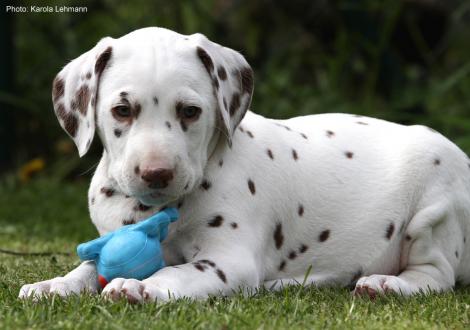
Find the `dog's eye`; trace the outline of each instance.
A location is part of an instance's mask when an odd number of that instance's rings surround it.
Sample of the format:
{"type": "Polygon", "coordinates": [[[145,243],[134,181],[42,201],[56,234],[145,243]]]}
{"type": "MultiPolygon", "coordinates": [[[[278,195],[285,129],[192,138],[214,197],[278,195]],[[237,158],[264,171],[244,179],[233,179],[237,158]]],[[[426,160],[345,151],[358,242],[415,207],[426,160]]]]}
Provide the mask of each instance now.
{"type": "Polygon", "coordinates": [[[112,108],[112,110],[113,114],[118,117],[122,118],[126,118],[131,116],[131,110],[129,106],[125,105],[119,105],[112,108]]]}
{"type": "Polygon", "coordinates": [[[184,106],[182,110],[182,116],[187,119],[192,119],[198,116],[201,111],[202,110],[198,107],[194,106],[184,106]]]}

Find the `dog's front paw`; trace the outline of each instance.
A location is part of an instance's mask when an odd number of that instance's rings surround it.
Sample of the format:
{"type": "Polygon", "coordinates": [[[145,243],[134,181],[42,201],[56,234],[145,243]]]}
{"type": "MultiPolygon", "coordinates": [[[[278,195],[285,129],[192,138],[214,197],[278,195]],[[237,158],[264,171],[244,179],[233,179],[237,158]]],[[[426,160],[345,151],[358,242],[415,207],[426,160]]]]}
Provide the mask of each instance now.
{"type": "Polygon", "coordinates": [[[127,299],[131,303],[155,302],[157,300],[164,300],[165,296],[160,288],[151,283],[146,282],[133,279],[116,278],[106,285],[102,292],[102,295],[114,301],[116,301],[122,298],[127,299]]]}
{"type": "Polygon", "coordinates": [[[80,294],[84,290],[84,286],[81,280],[72,278],[58,277],[53,279],[24,285],[21,287],[18,298],[22,299],[26,299],[31,298],[36,300],[42,297],[50,296],[55,294],[60,296],[65,297],[69,296],[73,294],[80,294]]]}
{"type": "Polygon", "coordinates": [[[399,294],[405,295],[409,295],[412,293],[412,289],[408,283],[402,279],[396,276],[382,275],[371,275],[359,279],[354,290],[354,294],[360,296],[368,296],[373,299],[376,298],[377,294],[384,294],[393,292],[399,294]]]}

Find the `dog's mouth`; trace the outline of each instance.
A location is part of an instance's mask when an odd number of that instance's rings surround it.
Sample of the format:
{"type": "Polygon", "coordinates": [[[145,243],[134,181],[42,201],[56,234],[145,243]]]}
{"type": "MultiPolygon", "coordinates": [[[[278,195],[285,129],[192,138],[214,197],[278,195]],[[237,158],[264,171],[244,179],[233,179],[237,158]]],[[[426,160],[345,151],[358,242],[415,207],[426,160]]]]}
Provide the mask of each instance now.
{"type": "Polygon", "coordinates": [[[155,191],[148,194],[140,196],[137,197],[139,201],[143,204],[147,206],[164,206],[173,201],[177,199],[176,197],[164,194],[160,192],[155,191]]]}

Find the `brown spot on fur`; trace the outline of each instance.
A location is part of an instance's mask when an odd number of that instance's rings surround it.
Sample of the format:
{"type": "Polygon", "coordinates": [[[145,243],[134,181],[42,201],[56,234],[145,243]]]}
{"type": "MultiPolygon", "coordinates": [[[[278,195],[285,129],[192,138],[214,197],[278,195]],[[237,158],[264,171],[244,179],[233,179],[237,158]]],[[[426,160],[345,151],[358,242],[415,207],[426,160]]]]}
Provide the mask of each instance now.
{"type": "Polygon", "coordinates": [[[247,134],[250,138],[254,138],[254,136],[251,131],[247,130],[246,132],[247,134]]]}
{"type": "Polygon", "coordinates": [[[169,130],[171,130],[171,126],[172,127],[170,122],[169,121],[165,121],[165,124],[169,130]]]}
{"type": "Polygon", "coordinates": [[[53,100],[55,102],[64,95],[65,88],[65,84],[64,80],[56,76],[53,82],[53,86],[52,90],[53,100]]]}
{"type": "Polygon", "coordinates": [[[200,47],[197,47],[197,55],[200,59],[204,65],[209,75],[211,75],[214,69],[214,65],[212,59],[204,49],[200,47]]]}
{"type": "Polygon", "coordinates": [[[100,190],[100,192],[104,194],[108,197],[114,196],[113,195],[115,191],[114,189],[105,187],[102,187],[100,190]]]}
{"type": "Polygon", "coordinates": [[[153,103],[156,105],[158,105],[159,102],[157,97],[155,95],[153,98],[153,103]]]}
{"type": "Polygon", "coordinates": [[[91,79],[92,74],[90,73],[92,72],[87,72],[86,77],[86,79],[89,79],[87,80],[91,79]]]}
{"type": "Polygon", "coordinates": [[[238,93],[234,93],[231,100],[229,110],[230,116],[233,116],[240,106],[240,94],[238,93]]]}
{"type": "Polygon", "coordinates": [[[267,153],[269,157],[269,158],[273,160],[274,159],[272,151],[269,149],[267,149],[267,153]]]}
{"type": "Polygon", "coordinates": [[[140,172],[140,170],[139,166],[135,166],[134,168],[134,172],[137,176],[140,172]]]}
{"type": "Polygon", "coordinates": [[[227,73],[224,67],[222,66],[218,66],[217,73],[219,78],[224,81],[225,80],[227,79],[227,73]]]}
{"type": "Polygon", "coordinates": [[[297,253],[295,251],[291,251],[288,256],[288,258],[292,260],[296,258],[297,257],[297,253]]]}
{"type": "Polygon", "coordinates": [[[411,241],[412,239],[412,237],[411,236],[407,234],[405,238],[407,241],[411,241]]]}
{"type": "Polygon", "coordinates": [[[208,226],[211,227],[220,227],[222,224],[224,220],[222,216],[218,215],[216,216],[208,222],[208,226]]]}
{"type": "Polygon", "coordinates": [[[385,237],[389,240],[390,240],[393,235],[395,228],[395,227],[394,223],[390,223],[387,228],[385,237]]]}
{"type": "MultiPolygon", "coordinates": [[[[241,125],[237,128],[242,132],[245,132],[242,126],[241,125]]],[[[469,166],[470,166],[470,165],[469,164],[469,166]]]]}
{"type": "Polygon", "coordinates": [[[308,138],[306,134],[302,133],[299,134],[305,139],[308,140],[308,138]]]}
{"type": "Polygon", "coordinates": [[[298,159],[298,155],[296,150],[294,149],[292,149],[292,156],[295,161],[299,160],[298,159]]]}
{"type": "Polygon", "coordinates": [[[222,282],[227,283],[227,281],[225,273],[220,269],[216,269],[216,273],[220,280],[222,280],[222,282]]]}
{"type": "Polygon", "coordinates": [[[331,138],[332,137],[336,134],[332,131],[331,130],[327,130],[326,133],[327,137],[331,138]]]}
{"type": "Polygon", "coordinates": [[[122,132],[120,129],[114,129],[114,135],[119,138],[121,136],[122,132]]]}
{"type": "Polygon", "coordinates": [[[347,151],[344,153],[347,158],[352,159],[354,155],[353,152],[347,151]]]}
{"type": "Polygon", "coordinates": [[[219,167],[222,167],[223,165],[223,159],[220,159],[218,163],[219,167]]]}
{"type": "Polygon", "coordinates": [[[299,249],[299,253],[305,253],[307,251],[308,247],[307,245],[303,244],[302,244],[299,249]]]}
{"type": "Polygon", "coordinates": [[[319,240],[320,242],[324,242],[329,238],[330,234],[330,230],[325,230],[321,232],[319,236],[319,240]]]}
{"type": "Polygon", "coordinates": [[[90,98],[90,94],[89,89],[87,85],[82,85],[77,92],[76,96],[78,108],[78,111],[84,115],[86,115],[90,98]]]}
{"type": "Polygon", "coordinates": [[[439,158],[438,160],[437,157],[434,161],[434,165],[438,166],[438,164],[439,166],[441,162],[439,158]]]}
{"type": "Polygon", "coordinates": [[[201,263],[208,264],[210,266],[214,268],[215,266],[216,268],[216,264],[214,262],[207,259],[203,259],[198,261],[201,263]]]}
{"type": "Polygon", "coordinates": [[[209,190],[211,186],[211,183],[207,180],[204,179],[201,184],[200,187],[205,190],[209,190]]]}
{"type": "Polygon", "coordinates": [[[282,230],[282,224],[280,223],[279,222],[276,226],[273,237],[274,237],[275,246],[278,250],[282,247],[284,240],[284,236],[282,230]]]}
{"type": "Polygon", "coordinates": [[[302,204],[299,204],[298,209],[298,214],[299,216],[303,216],[304,212],[304,208],[302,204]]]}
{"type": "Polygon", "coordinates": [[[64,119],[64,127],[67,132],[73,137],[75,137],[78,129],[79,123],[77,117],[72,113],[67,113],[64,119]]]}
{"type": "Polygon", "coordinates": [[[456,258],[459,258],[459,254],[458,251],[455,251],[455,254],[456,258]]]}
{"type": "Polygon", "coordinates": [[[244,93],[251,94],[251,93],[253,89],[253,72],[251,68],[250,67],[246,67],[240,70],[240,71],[242,86],[242,90],[244,93]]]}
{"type": "Polygon", "coordinates": [[[248,181],[248,186],[250,191],[252,195],[255,195],[256,191],[255,185],[253,181],[250,178],[248,181]]]}
{"type": "Polygon", "coordinates": [[[291,128],[285,125],[279,123],[275,123],[275,125],[283,128],[287,130],[287,131],[291,131],[291,128]]]}
{"type": "Polygon", "coordinates": [[[235,222],[233,222],[230,224],[233,229],[237,229],[238,228],[238,224],[235,222]]]}
{"type": "Polygon", "coordinates": [[[135,224],[135,220],[133,219],[126,219],[122,221],[123,226],[124,225],[128,225],[135,224]]]}
{"type": "Polygon", "coordinates": [[[112,47],[107,47],[106,50],[101,53],[97,60],[95,64],[94,70],[97,75],[101,74],[104,70],[108,62],[111,57],[112,53],[112,47]]]}
{"type": "Polygon", "coordinates": [[[183,205],[183,200],[182,200],[178,202],[177,207],[179,210],[183,205]]]}
{"type": "Polygon", "coordinates": [[[357,121],[356,123],[362,125],[368,125],[370,124],[361,121],[357,121]]]}
{"type": "Polygon", "coordinates": [[[286,265],[286,261],[284,260],[283,259],[279,265],[278,269],[279,271],[283,271],[284,270],[286,265]]]}
{"type": "Polygon", "coordinates": [[[64,105],[61,103],[57,105],[56,109],[56,113],[57,115],[63,122],[64,129],[67,131],[70,136],[75,137],[77,132],[79,123],[77,118],[76,115],[70,112],[66,112],[64,105]]]}
{"type": "Polygon", "coordinates": [[[204,272],[205,269],[204,268],[201,264],[197,263],[193,263],[194,267],[199,270],[199,271],[204,272]]]}
{"type": "Polygon", "coordinates": [[[95,198],[93,196],[91,199],[91,203],[93,206],[95,202],[95,198]]]}

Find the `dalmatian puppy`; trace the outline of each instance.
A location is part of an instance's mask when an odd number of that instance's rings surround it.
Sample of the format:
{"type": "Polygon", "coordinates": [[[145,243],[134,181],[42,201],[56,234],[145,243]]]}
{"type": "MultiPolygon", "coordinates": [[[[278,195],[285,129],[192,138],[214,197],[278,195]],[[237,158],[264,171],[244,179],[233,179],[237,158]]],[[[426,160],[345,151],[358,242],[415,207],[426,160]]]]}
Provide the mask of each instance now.
{"type": "MultiPolygon", "coordinates": [[[[349,286],[359,295],[374,296],[391,292],[407,295],[423,292],[451,290],[456,282],[470,283],[470,252],[467,240],[470,236],[470,161],[458,147],[438,133],[424,126],[404,126],[376,119],[346,114],[322,114],[279,120],[268,119],[248,111],[253,91],[253,73],[241,54],[210,41],[201,34],[186,36],[161,28],[144,28],[117,39],[104,38],[92,49],[66,65],[53,82],[53,105],[60,123],[77,145],[80,156],[86,155],[96,130],[105,149],[89,190],[89,207],[92,221],[101,235],[144,219],[165,206],[178,206],[181,218],[173,224],[163,245],[166,267],[144,280],[116,278],[100,293],[112,299],[126,298],[131,302],[150,302],[182,297],[203,298],[213,295],[229,295],[242,289],[245,293],[263,287],[274,290],[290,284],[349,286]]],[[[100,291],[94,263],[85,262],[65,276],[22,286],[20,298],[36,297],[53,293],[65,296],[86,291],[96,293],[100,291]]]]}

